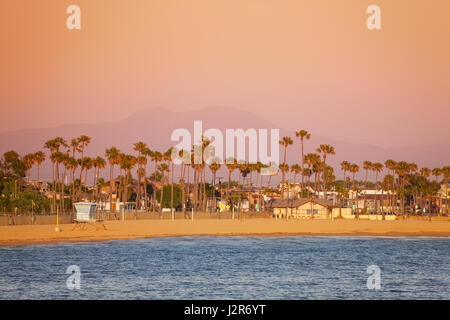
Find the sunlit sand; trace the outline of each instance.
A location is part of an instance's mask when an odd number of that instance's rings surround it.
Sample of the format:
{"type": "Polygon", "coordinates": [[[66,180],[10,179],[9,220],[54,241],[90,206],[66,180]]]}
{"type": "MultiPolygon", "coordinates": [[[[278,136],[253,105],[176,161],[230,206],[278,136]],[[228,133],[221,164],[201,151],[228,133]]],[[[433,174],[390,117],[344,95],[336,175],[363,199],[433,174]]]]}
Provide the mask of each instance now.
{"type": "Polygon", "coordinates": [[[339,235],[360,236],[364,235],[383,236],[437,236],[446,237],[450,236],[450,222],[448,218],[437,218],[431,222],[424,219],[410,218],[405,220],[389,221],[337,220],[285,220],[263,219],[227,220],[208,219],[191,221],[187,220],[148,220],[106,221],[107,230],[97,230],[93,228],[72,231],[74,225],[60,225],[61,232],[55,232],[55,225],[34,225],[0,226],[0,246],[15,245],[25,245],[65,242],[102,241],[117,239],[128,239],[173,236],[235,236],[239,235],[260,236],[319,235],[339,235]]]}

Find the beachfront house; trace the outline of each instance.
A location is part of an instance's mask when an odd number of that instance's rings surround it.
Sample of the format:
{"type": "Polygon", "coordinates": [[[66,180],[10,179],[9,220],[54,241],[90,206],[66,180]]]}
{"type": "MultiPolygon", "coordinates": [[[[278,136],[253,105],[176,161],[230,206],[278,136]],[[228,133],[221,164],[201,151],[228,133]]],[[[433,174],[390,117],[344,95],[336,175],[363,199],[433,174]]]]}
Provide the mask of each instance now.
{"type": "Polygon", "coordinates": [[[286,218],[286,214],[288,219],[292,218],[295,219],[308,219],[312,218],[319,219],[327,219],[331,217],[331,213],[334,206],[332,202],[327,200],[319,199],[299,198],[297,199],[277,199],[270,204],[275,218],[286,218]]]}

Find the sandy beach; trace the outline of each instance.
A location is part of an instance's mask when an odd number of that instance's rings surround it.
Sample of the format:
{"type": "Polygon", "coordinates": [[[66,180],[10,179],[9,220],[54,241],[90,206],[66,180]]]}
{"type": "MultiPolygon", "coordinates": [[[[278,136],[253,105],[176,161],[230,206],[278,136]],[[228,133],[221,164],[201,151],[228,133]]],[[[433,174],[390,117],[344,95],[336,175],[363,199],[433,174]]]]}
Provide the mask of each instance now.
{"type": "Polygon", "coordinates": [[[337,220],[333,221],[327,220],[280,220],[266,219],[226,220],[207,219],[194,221],[186,220],[152,220],[110,221],[105,222],[107,230],[96,230],[92,227],[82,230],[72,230],[74,225],[60,225],[61,232],[55,232],[55,225],[36,225],[0,226],[0,246],[10,246],[68,242],[105,241],[116,239],[127,239],[174,236],[236,236],[240,235],[261,236],[318,235],[364,236],[368,235],[377,236],[438,236],[445,237],[450,236],[450,223],[449,218],[432,220],[409,219],[393,221],[337,220]]]}

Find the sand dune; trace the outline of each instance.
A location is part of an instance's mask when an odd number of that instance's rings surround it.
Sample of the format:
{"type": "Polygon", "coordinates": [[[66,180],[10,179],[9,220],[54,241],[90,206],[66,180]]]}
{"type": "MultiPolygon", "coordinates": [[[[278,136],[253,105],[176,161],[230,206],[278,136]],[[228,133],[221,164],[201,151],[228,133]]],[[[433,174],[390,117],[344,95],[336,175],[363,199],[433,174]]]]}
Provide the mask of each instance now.
{"type": "Polygon", "coordinates": [[[298,235],[351,235],[355,236],[364,235],[389,236],[450,236],[450,220],[446,218],[431,221],[414,219],[392,221],[322,220],[294,220],[250,219],[241,221],[237,220],[216,220],[212,219],[192,221],[188,220],[157,220],[109,221],[105,223],[107,230],[96,230],[92,227],[82,230],[72,231],[74,225],[60,225],[62,232],[55,232],[55,226],[47,225],[0,226],[0,246],[41,244],[48,243],[69,242],[102,241],[117,239],[127,239],[172,236],[191,236],[210,235],[225,236],[242,235],[265,236],[298,235]]]}

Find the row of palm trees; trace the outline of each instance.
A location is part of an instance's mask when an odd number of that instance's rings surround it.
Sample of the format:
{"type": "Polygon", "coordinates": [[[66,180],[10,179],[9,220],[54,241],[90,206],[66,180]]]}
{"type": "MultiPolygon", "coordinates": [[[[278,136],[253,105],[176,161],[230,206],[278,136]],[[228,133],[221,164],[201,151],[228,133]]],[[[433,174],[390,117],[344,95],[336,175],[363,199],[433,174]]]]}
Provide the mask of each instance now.
{"type": "MultiPolygon", "coordinates": [[[[105,150],[105,159],[99,156],[91,158],[84,155],[91,141],[90,137],[83,135],[68,142],[60,136],[45,142],[44,148],[48,150],[52,168],[52,182],[53,200],[52,209],[56,210],[58,193],[59,197],[59,207],[64,210],[65,179],[70,179],[72,203],[86,197],[88,190],[87,186],[88,172],[93,171],[94,190],[92,199],[97,200],[100,170],[105,168],[108,162],[110,169],[109,203],[111,208],[114,191],[119,201],[126,202],[129,197],[128,193],[133,185],[132,172],[136,171],[136,209],[142,197],[145,210],[151,206],[156,211],[156,192],[152,192],[152,200],[148,201],[147,189],[148,163],[154,162],[154,170],[151,176],[155,181],[167,182],[170,177],[171,193],[171,207],[173,207],[174,163],[175,158],[181,159],[179,182],[181,186],[183,209],[185,209],[186,192],[191,194],[190,171],[193,170],[193,207],[197,210],[206,210],[207,203],[206,180],[206,167],[210,169],[215,184],[216,174],[222,166],[222,159],[214,158],[207,163],[202,155],[214,153],[208,138],[202,137],[201,143],[190,150],[175,150],[171,148],[164,152],[149,149],[142,140],[134,144],[135,155],[122,153],[116,146],[105,150]],[[114,168],[119,167],[119,183],[117,187],[114,177],[114,168]],[[193,161],[200,155],[201,161],[193,161]],[[79,171],[78,180],[75,178],[78,169],[79,171]]],[[[296,185],[297,176],[301,175],[300,186],[303,194],[313,190],[314,194],[322,192],[324,200],[327,196],[327,190],[335,180],[334,169],[327,164],[328,157],[335,154],[334,146],[323,144],[316,148],[315,153],[304,153],[304,144],[312,136],[307,130],[299,130],[295,134],[299,142],[301,157],[299,163],[287,165],[287,154],[289,147],[294,144],[294,140],[288,136],[283,137],[279,142],[283,152],[283,162],[279,164],[282,186],[287,186],[290,180],[286,178],[290,172],[296,185]],[[314,177],[314,183],[310,180],[314,177]]],[[[409,177],[414,174],[419,174],[427,179],[432,175],[438,179],[441,175],[447,186],[450,174],[449,167],[431,169],[427,168],[418,169],[416,164],[402,161],[396,162],[390,159],[384,163],[364,161],[362,168],[365,172],[364,187],[367,187],[369,171],[375,173],[375,186],[391,192],[393,203],[400,199],[401,209],[404,210],[405,188],[409,177]],[[379,176],[384,168],[389,172],[379,183],[379,176]]],[[[231,178],[233,173],[237,168],[239,172],[239,185],[247,183],[248,191],[253,187],[253,173],[258,174],[256,184],[257,186],[259,177],[259,189],[263,189],[263,179],[262,170],[274,164],[248,163],[230,158],[224,162],[228,173],[228,186],[225,199],[230,200],[231,178]]],[[[361,170],[358,164],[343,161],[340,166],[344,174],[343,194],[348,196],[348,191],[358,191],[359,187],[355,175],[361,170]],[[353,175],[351,180],[347,177],[347,173],[353,175]]],[[[23,160],[29,177],[29,172],[33,165],[37,165],[37,177],[39,181],[39,168],[46,159],[46,154],[42,151],[23,156],[23,160]]],[[[162,205],[164,189],[162,187],[159,201],[162,205]]],[[[267,180],[267,188],[270,188],[272,174],[267,180]]],[[[364,193],[364,208],[366,205],[366,193],[364,193]]]]}

